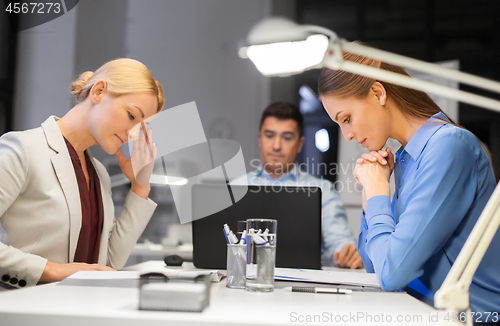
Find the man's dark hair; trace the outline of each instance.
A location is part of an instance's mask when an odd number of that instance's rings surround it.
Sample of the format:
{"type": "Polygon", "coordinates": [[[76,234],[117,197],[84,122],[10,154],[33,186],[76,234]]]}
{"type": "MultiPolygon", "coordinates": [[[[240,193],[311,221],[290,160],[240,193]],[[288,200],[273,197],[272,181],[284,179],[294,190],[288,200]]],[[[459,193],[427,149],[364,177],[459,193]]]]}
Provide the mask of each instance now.
{"type": "Polygon", "coordinates": [[[260,131],[265,119],[268,117],[274,117],[280,120],[284,120],[291,119],[296,121],[299,137],[303,137],[303,128],[304,130],[303,122],[303,118],[302,114],[298,108],[294,105],[290,103],[282,102],[277,102],[270,105],[263,111],[259,127],[260,131]]]}

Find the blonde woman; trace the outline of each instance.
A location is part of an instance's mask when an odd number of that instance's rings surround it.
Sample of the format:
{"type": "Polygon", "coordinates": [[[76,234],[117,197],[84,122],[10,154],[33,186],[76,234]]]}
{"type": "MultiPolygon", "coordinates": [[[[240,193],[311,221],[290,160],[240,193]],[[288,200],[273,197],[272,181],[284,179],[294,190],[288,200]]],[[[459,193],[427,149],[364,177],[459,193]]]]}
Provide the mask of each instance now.
{"type": "MultiPolygon", "coordinates": [[[[130,131],[144,120],[161,111],[164,103],[162,87],[142,63],[131,59],[118,59],[107,63],[94,72],[84,72],[72,85],[72,92],[76,97],[77,104],[62,118],[51,116],[37,128],[21,132],[10,132],[0,137],[0,221],[5,233],[0,235],[0,276],[2,282],[18,287],[32,286],[40,282],[59,281],[78,271],[85,270],[115,270],[123,267],[133,247],[155,210],[156,204],[148,198],[150,188],[147,182],[139,182],[132,168],[131,159],[146,159],[144,169],[140,172],[147,181],[152,169],[151,151],[156,155],[156,146],[148,146],[144,134],[140,134],[130,159],[125,159],[119,147],[128,141],[130,131]],[[131,183],[131,189],[126,199],[120,218],[115,220],[111,191],[110,178],[103,165],[91,156],[87,148],[97,144],[107,153],[116,155],[121,169],[131,183]]],[[[148,138],[153,136],[149,129],[148,138]]]]}
{"type": "MultiPolygon", "coordinates": [[[[329,115],[339,126],[347,141],[354,140],[370,151],[357,161],[354,176],[363,187],[363,211],[358,242],[358,251],[368,272],[375,272],[382,287],[386,291],[405,290],[424,300],[432,300],[458,255],[496,185],[492,166],[480,143],[474,135],[453,123],[425,93],[341,71],[323,69],[319,81],[319,93],[324,106],[329,115]],[[402,146],[395,155],[389,150],[383,148],[389,138],[398,140],[402,146]],[[396,190],[391,201],[389,190],[389,177],[393,172],[395,176],[396,190]]],[[[500,236],[498,231],[474,276],[470,289],[470,302],[475,322],[498,322],[500,307],[500,236]]],[[[399,67],[347,53],[344,59],[373,67],[406,75],[405,71],[399,67]]]]}

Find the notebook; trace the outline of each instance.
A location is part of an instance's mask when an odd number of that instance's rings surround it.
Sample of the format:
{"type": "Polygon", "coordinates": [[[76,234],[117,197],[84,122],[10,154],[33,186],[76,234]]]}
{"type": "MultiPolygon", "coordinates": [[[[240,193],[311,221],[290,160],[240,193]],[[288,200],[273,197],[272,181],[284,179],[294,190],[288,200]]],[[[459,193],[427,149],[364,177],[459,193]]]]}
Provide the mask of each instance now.
{"type": "MultiPolygon", "coordinates": [[[[193,238],[193,263],[197,268],[226,269],[227,243],[223,231],[223,225],[227,223],[236,234],[236,222],[252,218],[268,218],[277,220],[277,238],[276,267],[289,268],[321,269],[321,190],[317,187],[284,187],[262,186],[248,186],[248,191],[240,200],[227,208],[213,214],[192,222],[193,238]]],[[[227,192],[229,188],[234,193],[241,193],[245,187],[239,186],[228,186],[224,184],[198,184],[192,188],[193,216],[201,216],[198,203],[216,193],[227,192]]]]}

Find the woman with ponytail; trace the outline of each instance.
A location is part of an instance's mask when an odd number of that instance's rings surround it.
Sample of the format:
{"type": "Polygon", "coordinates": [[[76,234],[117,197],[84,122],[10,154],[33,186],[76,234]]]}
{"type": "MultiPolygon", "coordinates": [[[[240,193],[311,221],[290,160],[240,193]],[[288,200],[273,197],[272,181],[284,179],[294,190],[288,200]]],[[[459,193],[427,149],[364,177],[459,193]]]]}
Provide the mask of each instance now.
{"type": "MultiPolygon", "coordinates": [[[[320,98],[329,115],[340,127],[346,141],[354,140],[370,151],[357,160],[354,174],[356,179],[363,187],[363,208],[358,244],[358,251],[368,272],[376,273],[382,287],[386,291],[405,290],[424,300],[433,299],[433,295],[440,287],[497,184],[490,161],[477,138],[467,130],[456,125],[425,93],[341,71],[335,71],[324,68],[318,81],[320,98]],[[389,138],[398,140],[402,146],[394,156],[390,148],[383,149],[389,138]],[[394,172],[396,189],[391,202],[389,191],[389,178],[394,172]]],[[[470,288],[471,309],[475,314],[474,322],[495,322],[489,315],[500,312],[500,235],[497,233],[477,270],[470,288]]],[[[376,68],[406,75],[405,71],[399,67],[345,52],[344,59],[376,68]]]]}
{"type": "Polygon", "coordinates": [[[115,270],[123,267],[134,245],[149,221],[156,207],[155,203],[148,198],[150,189],[148,181],[152,170],[156,147],[148,142],[152,137],[151,129],[143,133],[136,132],[145,120],[162,110],[164,102],[162,87],[142,63],[131,59],[117,59],[107,63],[94,72],[86,71],[70,86],[76,98],[76,105],[61,118],[51,116],[38,128],[21,132],[10,132],[0,137],[0,221],[4,230],[0,235],[0,276],[2,282],[17,287],[31,286],[41,282],[59,281],[78,271],[85,270],[115,270]],[[119,219],[115,219],[111,191],[110,177],[102,164],[92,157],[88,149],[91,145],[98,145],[109,154],[116,155],[120,168],[132,184],[119,219]],[[120,147],[131,139],[136,140],[131,157],[143,166],[139,173],[133,171],[131,161],[122,154],[120,147]]]}

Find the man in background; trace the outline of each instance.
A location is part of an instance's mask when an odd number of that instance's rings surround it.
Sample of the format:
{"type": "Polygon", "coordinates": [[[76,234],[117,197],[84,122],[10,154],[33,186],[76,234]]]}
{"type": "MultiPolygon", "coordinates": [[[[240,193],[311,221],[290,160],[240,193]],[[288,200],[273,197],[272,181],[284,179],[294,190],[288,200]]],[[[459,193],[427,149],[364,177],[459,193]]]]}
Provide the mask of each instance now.
{"type": "Polygon", "coordinates": [[[299,186],[319,186],[322,191],[322,265],[327,266],[332,265],[354,269],[362,266],[362,260],[354,246],[355,242],[347,224],[347,218],[341,202],[335,190],[333,183],[327,180],[317,178],[301,170],[295,163],[296,155],[301,151],[305,139],[303,135],[303,118],[299,109],[291,103],[274,103],[265,109],[261,117],[259,135],[259,144],[262,162],[257,169],[243,176],[232,181],[231,184],[299,186]]]}

